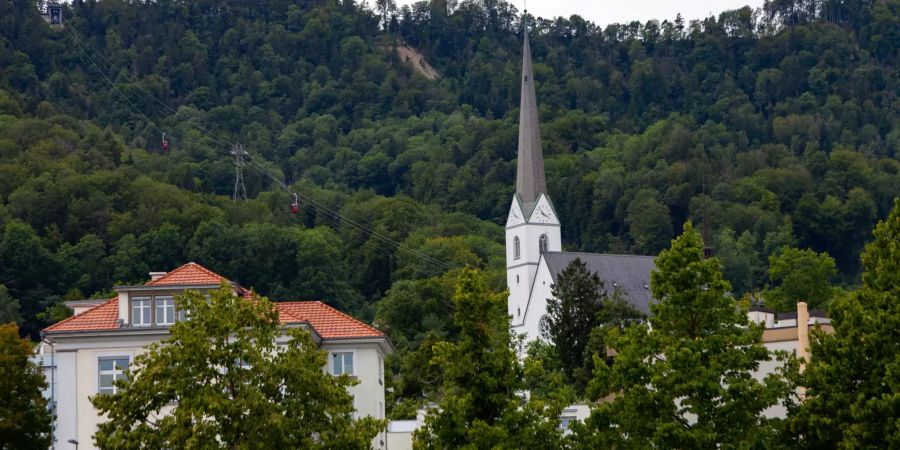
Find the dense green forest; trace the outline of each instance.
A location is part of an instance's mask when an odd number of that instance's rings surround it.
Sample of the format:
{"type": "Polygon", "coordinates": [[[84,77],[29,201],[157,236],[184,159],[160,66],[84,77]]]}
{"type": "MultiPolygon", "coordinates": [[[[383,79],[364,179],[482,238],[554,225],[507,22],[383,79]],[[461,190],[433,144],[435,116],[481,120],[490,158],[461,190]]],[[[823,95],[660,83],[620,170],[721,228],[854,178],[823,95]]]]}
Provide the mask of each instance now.
{"type": "MultiPolygon", "coordinates": [[[[375,323],[390,334],[401,353],[392,363],[400,373],[396,394],[412,398],[434,386],[438,375],[425,371],[429,342],[453,336],[451,296],[455,269],[468,265],[488,269],[491,288],[504,289],[502,227],[514,186],[522,28],[521,12],[503,0],[431,0],[398,9],[390,0],[379,0],[372,9],[351,0],[239,1],[74,1],[64,7],[65,27],[52,30],[41,18],[34,0],[0,1],[0,321],[17,320],[30,336],[65,313],[59,301],[108,295],[114,284],[142,282],[150,270],[168,270],[192,259],[276,300],[321,299],[375,323]],[[229,151],[239,141],[259,164],[246,167],[247,200],[233,201],[234,167],[229,151]],[[441,75],[430,81],[399,55],[398,44],[416,48],[441,75]],[[260,166],[304,195],[299,215],[290,215],[291,198],[260,166]],[[163,132],[172,146],[161,152],[163,132]]],[[[598,26],[578,16],[530,20],[548,187],[563,224],[564,249],[653,254],[667,247],[686,219],[708,217],[716,251],[737,295],[770,287],[769,257],[786,245],[829,253],[836,261],[838,285],[858,284],[860,252],[878,218],[884,218],[900,190],[900,0],[774,0],[758,10],[743,8],[699,21],[672,20],[598,26]]]]}

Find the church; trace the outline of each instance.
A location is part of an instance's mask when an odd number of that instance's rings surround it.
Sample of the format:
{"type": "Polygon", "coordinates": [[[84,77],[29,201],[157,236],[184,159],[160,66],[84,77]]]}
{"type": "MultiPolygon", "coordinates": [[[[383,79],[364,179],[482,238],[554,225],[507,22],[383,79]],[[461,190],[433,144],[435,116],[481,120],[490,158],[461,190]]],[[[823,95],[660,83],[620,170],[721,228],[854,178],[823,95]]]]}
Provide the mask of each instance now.
{"type": "Polygon", "coordinates": [[[512,199],[506,225],[506,254],[507,282],[509,293],[508,312],[511,317],[511,328],[517,334],[524,334],[527,342],[542,336],[547,324],[547,299],[551,297],[551,289],[561,271],[577,258],[584,262],[589,270],[598,274],[607,291],[619,290],[626,300],[644,314],[648,314],[652,298],[649,287],[651,273],[654,269],[654,257],[650,256],[563,252],[561,246],[561,221],[547,192],[541,144],[536,94],[532,70],[532,60],[527,31],[524,38],[518,142],[516,191],[512,199]]]}

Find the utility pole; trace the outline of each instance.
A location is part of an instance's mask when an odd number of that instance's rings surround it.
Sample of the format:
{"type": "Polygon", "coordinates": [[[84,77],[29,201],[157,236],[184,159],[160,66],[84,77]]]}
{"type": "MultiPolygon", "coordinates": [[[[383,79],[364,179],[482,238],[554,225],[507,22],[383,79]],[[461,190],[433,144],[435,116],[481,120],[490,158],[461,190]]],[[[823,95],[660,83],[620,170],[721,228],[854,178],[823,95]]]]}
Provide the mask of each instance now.
{"type": "Polygon", "coordinates": [[[234,162],[236,173],[233,196],[233,200],[236,201],[240,199],[247,200],[247,195],[244,180],[243,170],[245,164],[244,157],[246,154],[243,144],[234,144],[233,148],[231,152],[234,158],[234,162]]]}

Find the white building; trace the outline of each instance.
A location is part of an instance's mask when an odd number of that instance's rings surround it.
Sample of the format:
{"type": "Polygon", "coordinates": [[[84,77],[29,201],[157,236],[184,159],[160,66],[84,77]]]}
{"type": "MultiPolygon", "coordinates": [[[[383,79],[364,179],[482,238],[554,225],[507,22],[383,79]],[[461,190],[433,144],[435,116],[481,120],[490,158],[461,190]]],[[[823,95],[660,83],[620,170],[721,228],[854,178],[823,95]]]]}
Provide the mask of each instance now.
{"type": "Polygon", "coordinates": [[[523,55],[518,141],[516,193],[512,199],[506,225],[506,253],[507,283],[509,291],[508,312],[512,319],[513,332],[526,335],[526,342],[541,337],[547,311],[547,299],[551,297],[551,288],[560,272],[577,257],[603,280],[605,291],[619,290],[634,307],[648,315],[651,296],[649,289],[650,273],[655,267],[651,256],[601,254],[566,252],[561,251],[560,219],[547,192],[541,146],[538,113],[529,40],[525,32],[523,55]]]}
{"type": "MultiPolygon", "coordinates": [[[[134,358],[150,344],[168,338],[168,326],[179,319],[172,297],[187,290],[203,292],[218,289],[225,278],[195,263],[188,263],[168,273],[152,272],[150,281],[143,285],[116,287],[118,296],[94,305],[72,304],[76,315],[45,329],[41,352],[51,364],[45,364],[56,413],[55,434],[55,448],[76,448],[69,440],[77,441],[81,449],[94,448],[92,437],[102,419],[89,400],[92,396],[114,391],[113,380],[120,378],[134,358]]],[[[328,371],[333,374],[351,373],[360,383],[349,388],[358,416],[385,418],[384,357],[394,350],[386,336],[378,330],[318,301],[276,303],[281,322],[287,327],[303,327],[309,330],[321,349],[328,352],[328,371]]],[[[382,433],[373,440],[373,448],[385,448],[386,435],[382,433]]],[[[235,283],[231,283],[237,296],[249,297],[249,291],[235,283]]]]}

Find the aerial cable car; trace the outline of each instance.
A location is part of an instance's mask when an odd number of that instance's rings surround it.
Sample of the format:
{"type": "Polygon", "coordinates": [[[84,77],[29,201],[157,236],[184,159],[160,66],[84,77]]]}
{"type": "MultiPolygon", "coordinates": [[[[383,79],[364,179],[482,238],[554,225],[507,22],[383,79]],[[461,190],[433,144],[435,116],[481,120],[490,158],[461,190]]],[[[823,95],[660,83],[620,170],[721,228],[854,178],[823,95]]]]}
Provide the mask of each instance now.
{"type": "Polygon", "coordinates": [[[162,138],[161,149],[163,153],[168,153],[169,147],[169,141],[166,132],[162,132],[162,138]]]}
{"type": "Polygon", "coordinates": [[[294,198],[293,202],[291,206],[291,214],[295,215],[299,213],[299,203],[298,194],[294,192],[294,198]]]}

